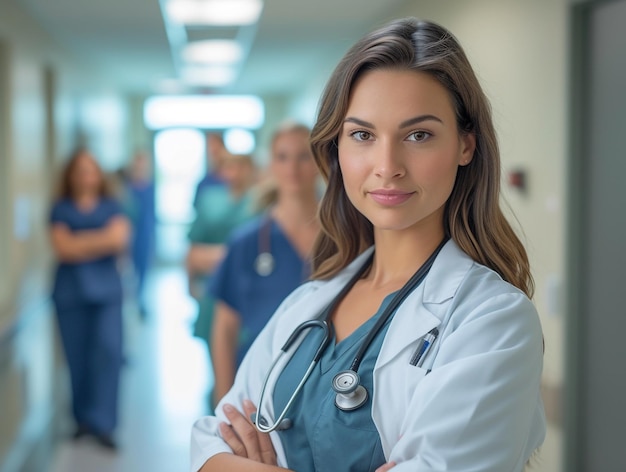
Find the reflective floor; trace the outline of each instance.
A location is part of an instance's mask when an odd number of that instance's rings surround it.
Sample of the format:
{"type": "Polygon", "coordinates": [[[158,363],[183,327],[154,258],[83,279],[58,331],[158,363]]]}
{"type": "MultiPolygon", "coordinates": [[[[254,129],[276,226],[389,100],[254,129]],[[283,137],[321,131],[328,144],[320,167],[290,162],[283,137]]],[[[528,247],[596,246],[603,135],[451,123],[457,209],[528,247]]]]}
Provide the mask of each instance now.
{"type": "MultiPolygon", "coordinates": [[[[58,445],[50,472],[134,472],[138,471],[167,472],[187,471],[190,429],[193,421],[203,414],[207,389],[212,379],[205,346],[191,335],[190,327],[195,315],[195,304],[187,295],[185,278],[182,269],[156,269],[149,281],[149,318],[145,323],[141,323],[134,307],[129,307],[126,314],[126,349],[128,364],[123,372],[120,397],[120,424],[116,434],[119,450],[114,453],[105,450],[88,438],[77,441],[65,440],[58,445]]],[[[68,433],[72,429],[68,423],[68,433]]]]}

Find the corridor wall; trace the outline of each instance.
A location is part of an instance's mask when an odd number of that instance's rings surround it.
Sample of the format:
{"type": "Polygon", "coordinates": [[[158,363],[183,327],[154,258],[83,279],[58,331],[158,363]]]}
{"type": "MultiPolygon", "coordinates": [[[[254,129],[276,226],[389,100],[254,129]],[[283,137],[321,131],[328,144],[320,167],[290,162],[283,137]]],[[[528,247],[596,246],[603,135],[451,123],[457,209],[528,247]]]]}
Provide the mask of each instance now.
{"type": "Polygon", "coordinates": [[[66,375],[56,337],[56,330],[48,298],[51,256],[47,235],[47,217],[56,175],[64,159],[76,144],[87,143],[110,167],[127,155],[128,143],[123,127],[126,113],[125,98],[100,80],[83,62],[63,49],[24,12],[16,0],[2,0],[0,7],[0,396],[0,471],[39,470],[35,464],[48,453],[56,425],[55,416],[66,409],[65,396],[66,375]],[[87,108],[98,115],[98,105],[104,103],[118,111],[114,120],[100,123],[84,112],[87,108]]]}

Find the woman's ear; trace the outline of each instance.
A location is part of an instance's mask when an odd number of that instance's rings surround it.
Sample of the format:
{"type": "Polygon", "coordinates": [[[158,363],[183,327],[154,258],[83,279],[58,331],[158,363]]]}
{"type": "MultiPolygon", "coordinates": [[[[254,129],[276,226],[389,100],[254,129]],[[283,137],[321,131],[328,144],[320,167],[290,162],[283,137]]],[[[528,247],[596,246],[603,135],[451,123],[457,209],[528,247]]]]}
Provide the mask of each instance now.
{"type": "Polygon", "coordinates": [[[475,150],[476,144],[476,138],[474,133],[464,133],[460,135],[461,147],[461,155],[459,165],[464,166],[468,165],[472,161],[475,150]]]}

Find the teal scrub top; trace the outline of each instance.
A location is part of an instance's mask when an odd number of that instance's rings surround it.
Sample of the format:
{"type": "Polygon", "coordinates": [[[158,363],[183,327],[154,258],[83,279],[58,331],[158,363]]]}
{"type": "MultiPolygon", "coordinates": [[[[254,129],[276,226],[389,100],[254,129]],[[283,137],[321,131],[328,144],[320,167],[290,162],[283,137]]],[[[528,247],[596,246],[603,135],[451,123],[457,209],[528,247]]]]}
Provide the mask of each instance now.
{"type": "Polygon", "coordinates": [[[196,217],[189,230],[188,238],[191,243],[210,244],[225,244],[233,229],[250,218],[253,214],[253,201],[249,192],[236,199],[232,197],[227,186],[216,185],[203,189],[199,195],[196,210],[196,217]]]}
{"type": "MultiPolygon", "coordinates": [[[[278,432],[286,454],[288,467],[299,472],[331,471],[336,472],[361,472],[374,471],[385,463],[380,437],[371,416],[373,389],[373,370],[384,338],[392,317],[388,319],[367,350],[358,370],[360,382],[368,391],[368,399],[364,405],[354,411],[341,411],[335,405],[335,393],[331,386],[333,377],[340,371],[349,369],[355,356],[363,341],[394,296],[395,292],[384,299],[376,314],[338,344],[333,338],[286,416],[292,421],[292,428],[278,432]]],[[[279,376],[273,393],[274,409],[276,416],[281,412],[303,376],[323,338],[323,330],[314,328],[307,335],[279,376]]]]}
{"type": "MultiPolygon", "coordinates": [[[[236,227],[245,222],[253,216],[253,200],[249,192],[237,199],[234,199],[225,185],[213,185],[202,190],[198,196],[196,211],[196,217],[189,230],[188,237],[190,243],[207,244],[226,244],[230,234],[236,227]]],[[[211,276],[207,274],[192,281],[195,293],[199,300],[198,315],[194,324],[193,334],[207,342],[210,340],[215,300],[208,292],[211,276]]]]}

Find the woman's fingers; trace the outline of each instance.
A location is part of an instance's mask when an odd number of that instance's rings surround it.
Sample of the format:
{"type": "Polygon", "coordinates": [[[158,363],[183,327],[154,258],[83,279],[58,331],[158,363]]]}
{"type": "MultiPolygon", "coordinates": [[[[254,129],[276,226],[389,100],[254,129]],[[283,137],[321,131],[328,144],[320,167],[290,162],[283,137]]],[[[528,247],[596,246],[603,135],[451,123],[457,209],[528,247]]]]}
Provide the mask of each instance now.
{"type": "Polygon", "coordinates": [[[243,444],[230,425],[226,423],[220,423],[219,428],[221,436],[233,451],[234,454],[241,457],[247,457],[247,453],[245,448],[243,444]]]}
{"type": "MultiPolygon", "coordinates": [[[[269,434],[259,432],[256,428],[254,428],[257,434],[260,454],[262,463],[270,465],[277,465],[277,460],[275,451],[272,443],[269,434]]],[[[243,405],[244,411],[246,418],[250,418],[253,413],[254,413],[258,410],[250,400],[244,400],[243,405]]]]}
{"type": "Polygon", "coordinates": [[[396,464],[395,462],[389,462],[376,469],[376,471],[374,472],[386,472],[393,468],[396,464]]]}
{"type": "Polygon", "coordinates": [[[256,429],[248,419],[232,405],[227,404],[222,408],[225,414],[231,424],[230,428],[236,435],[239,441],[243,446],[245,451],[243,454],[239,446],[237,450],[236,455],[242,456],[258,462],[262,462],[258,435],[256,429]]]}

